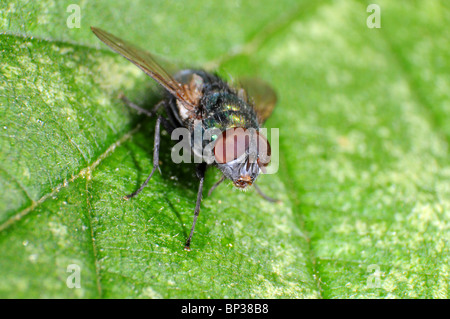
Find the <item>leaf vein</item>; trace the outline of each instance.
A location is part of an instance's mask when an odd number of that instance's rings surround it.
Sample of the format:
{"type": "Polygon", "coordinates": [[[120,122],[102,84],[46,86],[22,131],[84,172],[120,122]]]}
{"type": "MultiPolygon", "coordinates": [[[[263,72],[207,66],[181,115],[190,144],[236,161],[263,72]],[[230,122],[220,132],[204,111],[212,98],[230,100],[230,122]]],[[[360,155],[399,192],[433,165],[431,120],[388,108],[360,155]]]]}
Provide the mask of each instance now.
{"type": "Polygon", "coordinates": [[[63,188],[67,187],[71,183],[78,179],[80,177],[89,175],[102,161],[104,159],[114,152],[115,148],[119,146],[126,141],[131,138],[131,136],[139,130],[141,124],[139,124],[131,130],[125,134],[115,142],[108,147],[106,151],[99,156],[91,165],[81,169],[78,173],[68,180],[65,180],[54,188],[52,191],[44,195],[37,201],[33,201],[31,205],[19,212],[14,215],[0,225],[0,232],[5,230],[26,216],[31,212],[38,206],[57,193],[63,188]]]}

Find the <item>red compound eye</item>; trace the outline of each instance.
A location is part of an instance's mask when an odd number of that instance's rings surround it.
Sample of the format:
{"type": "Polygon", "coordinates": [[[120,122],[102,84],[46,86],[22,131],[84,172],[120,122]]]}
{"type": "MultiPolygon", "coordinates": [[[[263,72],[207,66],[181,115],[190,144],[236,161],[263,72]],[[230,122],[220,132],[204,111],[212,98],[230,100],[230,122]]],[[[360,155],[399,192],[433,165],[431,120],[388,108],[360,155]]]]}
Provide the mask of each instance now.
{"type": "Polygon", "coordinates": [[[261,166],[266,166],[270,163],[271,157],[271,148],[269,143],[267,139],[262,135],[257,132],[257,142],[258,160],[258,164],[261,168],[261,166]]]}
{"type": "Polygon", "coordinates": [[[265,166],[269,165],[271,152],[270,146],[267,140],[264,136],[260,135],[258,131],[249,129],[249,130],[242,128],[230,128],[223,132],[216,141],[214,151],[215,158],[217,162],[223,164],[234,160],[240,157],[250,148],[250,152],[252,151],[252,147],[256,147],[256,156],[259,165],[265,166]]]}
{"type": "Polygon", "coordinates": [[[222,133],[216,141],[214,151],[216,161],[221,164],[229,162],[234,160],[244,154],[249,145],[250,137],[246,130],[242,128],[230,128],[222,133]]]}

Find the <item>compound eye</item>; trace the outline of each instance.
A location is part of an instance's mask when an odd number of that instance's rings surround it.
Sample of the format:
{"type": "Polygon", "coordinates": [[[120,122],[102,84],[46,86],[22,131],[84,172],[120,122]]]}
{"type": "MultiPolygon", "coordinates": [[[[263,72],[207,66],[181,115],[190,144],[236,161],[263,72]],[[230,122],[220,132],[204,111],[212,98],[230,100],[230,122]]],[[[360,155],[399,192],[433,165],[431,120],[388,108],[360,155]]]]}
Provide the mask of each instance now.
{"type": "Polygon", "coordinates": [[[217,162],[223,164],[234,160],[238,158],[244,154],[248,148],[250,143],[250,136],[244,128],[230,128],[223,132],[216,141],[214,151],[215,158],[217,162]]]}
{"type": "Polygon", "coordinates": [[[257,147],[258,159],[258,163],[260,167],[263,166],[263,167],[267,166],[270,162],[271,158],[271,148],[269,143],[267,139],[261,134],[257,131],[257,147]]]}

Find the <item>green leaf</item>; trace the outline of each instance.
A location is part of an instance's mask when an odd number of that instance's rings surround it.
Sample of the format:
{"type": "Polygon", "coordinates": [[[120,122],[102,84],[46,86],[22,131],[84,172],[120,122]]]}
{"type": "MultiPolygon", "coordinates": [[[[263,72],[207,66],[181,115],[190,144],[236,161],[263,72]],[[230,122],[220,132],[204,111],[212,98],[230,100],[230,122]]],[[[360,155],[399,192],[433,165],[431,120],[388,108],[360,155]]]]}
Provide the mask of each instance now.
{"type": "MultiPolygon", "coordinates": [[[[366,24],[368,2],[352,1],[308,3],[304,1],[263,2],[141,1],[80,1],[81,29],[66,27],[68,5],[76,1],[11,1],[0,5],[0,60],[0,256],[0,297],[13,298],[344,298],[448,298],[450,194],[449,137],[450,48],[448,28],[444,27],[450,12],[444,1],[380,1],[381,29],[369,29],[366,24]],[[170,60],[198,66],[217,67],[221,73],[235,77],[254,74],[273,84],[280,100],[266,127],[280,128],[280,172],[260,178],[259,183],[264,192],[283,201],[280,205],[266,202],[253,191],[243,193],[223,184],[209,197],[205,194],[190,253],[183,250],[183,245],[191,226],[198,182],[191,164],[176,165],[170,161],[170,136],[162,136],[161,170],[138,197],[125,202],[122,197],[138,188],[151,170],[154,119],[143,119],[120,103],[117,97],[121,91],[138,104],[151,108],[161,96],[156,84],[129,62],[105,49],[88,28],[97,25],[170,60]],[[81,289],[67,286],[68,266],[75,264],[81,268],[81,289]]],[[[207,172],[207,189],[220,177],[216,169],[207,172]]]]}

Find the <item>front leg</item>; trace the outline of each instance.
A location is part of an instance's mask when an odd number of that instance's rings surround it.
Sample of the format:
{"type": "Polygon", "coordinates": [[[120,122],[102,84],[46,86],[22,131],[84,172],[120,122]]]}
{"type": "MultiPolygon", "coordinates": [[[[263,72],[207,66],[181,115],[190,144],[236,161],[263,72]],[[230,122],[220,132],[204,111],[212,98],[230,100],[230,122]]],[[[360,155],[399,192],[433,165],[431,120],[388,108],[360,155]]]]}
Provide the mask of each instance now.
{"type": "Polygon", "coordinates": [[[197,200],[194,212],[194,218],[192,227],[184,249],[188,251],[190,251],[190,245],[194,231],[194,230],[199,213],[201,204],[204,179],[206,168],[207,168],[206,163],[202,163],[197,166],[197,167],[196,171],[197,175],[200,180],[197,196],[197,200]]]}
{"type": "Polygon", "coordinates": [[[160,127],[161,121],[164,119],[160,116],[157,117],[155,128],[154,145],[153,164],[153,168],[150,174],[145,181],[140,187],[139,189],[132,193],[123,197],[127,200],[139,194],[145,187],[146,186],[156,170],[157,169],[159,169],[159,158],[160,136],[160,127]]]}
{"type": "Polygon", "coordinates": [[[154,108],[150,111],[147,110],[142,108],[128,99],[122,92],[121,94],[120,92],[119,97],[123,102],[126,105],[131,108],[136,110],[138,113],[139,114],[144,114],[150,117],[154,116],[159,109],[159,108],[165,104],[165,100],[163,100],[156,104],[154,108]]]}
{"type": "Polygon", "coordinates": [[[281,203],[281,201],[277,199],[272,198],[263,193],[261,189],[254,183],[253,186],[261,197],[262,197],[266,200],[273,203],[281,203]]]}

